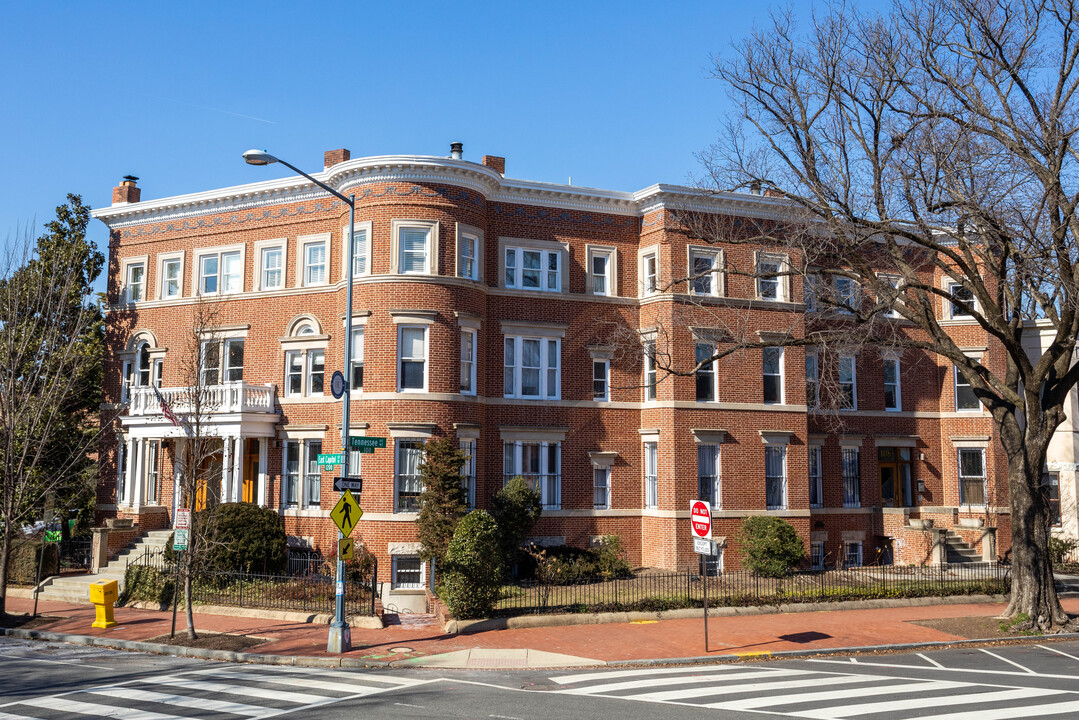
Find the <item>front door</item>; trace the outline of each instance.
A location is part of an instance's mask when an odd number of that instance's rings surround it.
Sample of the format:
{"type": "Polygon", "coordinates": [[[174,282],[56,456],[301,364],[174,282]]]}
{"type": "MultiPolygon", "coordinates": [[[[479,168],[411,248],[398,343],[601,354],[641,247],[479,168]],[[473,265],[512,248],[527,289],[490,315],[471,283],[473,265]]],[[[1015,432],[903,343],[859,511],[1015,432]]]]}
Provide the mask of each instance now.
{"type": "Polygon", "coordinates": [[[880,447],[878,451],[878,464],[880,476],[881,498],[882,507],[910,507],[913,503],[913,497],[911,489],[911,452],[909,448],[894,448],[880,447]]]}
{"type": "Polygon", "coordinates": [[[242,466],[242,501],[249,503],[256,502],[255,490],[259,463],[259,441],[254,439],[246,439],[244,443],[244,454],[242,466]]]}
{"type": "MultiPolygon", "coordinates": [[[[895,464],[880,464],[880,471],[881,495],[881,502],[883,507],[897,507],[897,469],[895,464]]],[[[899,499],[901,504],[901,496],[899,499]]]]}

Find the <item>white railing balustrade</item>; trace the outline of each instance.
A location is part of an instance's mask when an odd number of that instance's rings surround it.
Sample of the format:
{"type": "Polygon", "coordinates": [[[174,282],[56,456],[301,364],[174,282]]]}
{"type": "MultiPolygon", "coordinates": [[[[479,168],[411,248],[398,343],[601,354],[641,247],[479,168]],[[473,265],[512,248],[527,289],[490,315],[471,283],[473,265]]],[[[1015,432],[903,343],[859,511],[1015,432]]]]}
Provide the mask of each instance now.
{"type": "MultiPolygon", "coordinates": [[[[207,413],[275,412],[274,401],[276,393],[276,384],[257,385],[244,382],[233,382],[225,384],[208,386],[201,388],[201,411],[207,413]]],[[[162,415],[161,405],[152,387],[135,387],[130,389],[129,414],[133,416],[147,416],[162,415]]],[[[178,415],[193,412],[196,388],[180,387],[177,388],[160,388],[159,391],[174,413],[178,415]]]]}

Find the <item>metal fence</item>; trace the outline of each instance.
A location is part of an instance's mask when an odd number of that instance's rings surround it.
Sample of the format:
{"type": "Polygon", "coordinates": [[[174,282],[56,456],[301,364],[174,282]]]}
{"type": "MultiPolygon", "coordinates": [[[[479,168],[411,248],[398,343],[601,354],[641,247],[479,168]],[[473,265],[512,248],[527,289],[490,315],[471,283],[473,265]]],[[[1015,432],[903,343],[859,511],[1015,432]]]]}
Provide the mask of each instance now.
{"type": "MultiPolygon", "coordinates": [[[[323,575],[327,573],[326,562],[321,553],[313,550],[293,549],[289,548],[288,552],[286,573],[290,576],[300,576],[323,575]]],[[[333,573],[333,568],[329,568],[330,572],[333,573]]]]}
{"type": "Polygon", "coordinates": [[[797,573],[783,578],[766,578],[744,571],[724,573],[713,577],[704,577],[694,570],[681,573],[644,572],[622,579],[589,578],[566,583],[546,583],[538,581],[522,581],[504,587],[495,610],[498,615],[514,615],[565,612],[650,611],[702,606],[706,584],[709,606],[750,606],[881,598],[1004,593],[1010,589],[1009,567],[993,563],[970,563],[919,567],[879,566],[797,573]]]}
{"type": "Polygon", "coordinates": [[[92,538],[85,538],[78,537],[59,542],[58,555],[59,566],[58,571],[66,569],[89,569],[91,565],[91,554],[92,538]]]}

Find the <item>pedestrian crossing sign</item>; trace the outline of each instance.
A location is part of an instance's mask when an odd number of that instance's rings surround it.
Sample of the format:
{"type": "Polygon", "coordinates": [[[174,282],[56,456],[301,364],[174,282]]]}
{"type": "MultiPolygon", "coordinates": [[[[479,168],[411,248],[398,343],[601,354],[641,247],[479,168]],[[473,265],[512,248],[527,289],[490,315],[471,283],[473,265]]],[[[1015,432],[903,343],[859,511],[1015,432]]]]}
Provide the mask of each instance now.
{"type": "Polygon", "coordinates": [[[338,539],[338,558],[343,561],[354,559],[354,540],[350,537],[346,537],[338,539]]]}
{"type": "Polygon", "coordinates": [[[345,490],[341,495],[339,500],[330,514],[333,520],[344,536],[348,536],[359,520],[363,512],[349,490],[345,490]]]}

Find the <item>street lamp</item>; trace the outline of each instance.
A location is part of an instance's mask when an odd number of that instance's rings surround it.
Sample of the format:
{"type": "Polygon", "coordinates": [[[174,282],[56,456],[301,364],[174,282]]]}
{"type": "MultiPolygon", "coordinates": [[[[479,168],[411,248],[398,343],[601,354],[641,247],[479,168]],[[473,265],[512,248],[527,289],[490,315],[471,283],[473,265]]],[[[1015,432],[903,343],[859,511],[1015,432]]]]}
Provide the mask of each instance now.
{"type": "MultiPolygon", "coordinates": [[[[347,281],[347,308],[345,319],[344,377],[341,440],[342,448],[341,461],[342,477],[350,478],[349,463],[350,458],[349,435],[350,420],[351,352],[353,291],[352,275],[354,260],[355,195],[346,197],[336,190],[289,163],[262,150],[252,149],[243,153],[244,161],[251,165],[260,166],[279,163],[308,179],[349,206],[347,281]]],[[[344,561],[340,557],[340,541],[337,549],[335,618],[329,629],[327,653],[345,653],[351,650],[350,628],[344,617],[344,561]]],[[[339,541],[345,536],[339,531],[339,541]]]]}

